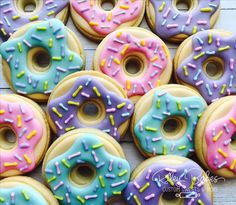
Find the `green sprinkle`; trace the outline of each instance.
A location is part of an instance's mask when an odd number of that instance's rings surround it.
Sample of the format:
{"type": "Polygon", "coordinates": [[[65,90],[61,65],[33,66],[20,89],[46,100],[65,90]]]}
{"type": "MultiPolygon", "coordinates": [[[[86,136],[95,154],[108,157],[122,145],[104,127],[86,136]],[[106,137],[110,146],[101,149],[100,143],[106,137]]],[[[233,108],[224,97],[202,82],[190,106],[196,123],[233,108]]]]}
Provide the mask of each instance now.
{"type": "Polygon", "coordinates": [[[65,200],[64,199],[63,197],[56,195],[54,195],[55,198],[61,201],[65,200]]]}
{"type": "Polygon", "coordinates": [[[73,61],[74,57],[74,54],[71,54],[69,57],[69,61],[73,61]]]}
{"type": "Polygon", "coordinates": [[[80,106],[79,105],[81,104],[78,102],[70,101],[66,102],[70,105],[80,106]]]}
{"type": "Polygon", "coordinates": [[[157,128],[147,127],[149,126],[145,127],[145,130],[148,131],[157,132],[157,128]]]}
{"type": "Polygon", "coordinates": [[[55,176],[53,176],[46,181],[49,183],[53,181],[56,180],[57,177],[55,176]]]}
{"type": "Polygon", "coordinates": [[[165,143],[163,146],[163,155],[166,155],[167,154],[167,150],[165,149],[167,149],[165,143]]]}
{"type": "Polygon", "coordinates": [[[5,202],[5,199],[2,197],[0,197],[0,202],[5,202]]]}
{"type": "Polygon", "coordinates": [[[178,101],[176,102],[178,110],[181,111],[182,109],[182,107],[180,101],[178,101]]]}
{"type": "Polygon", "coordinates": [[[105,145],[102,143],[99,144],[91,146],[93,147],[91,148],[96,149],[101,147],[105,145]]]}
{"type": "Polygon", "coordinates": [[[51,37],[48,42],[49,49],[50,48],[54,47],[53,46],[53,39],[51,37]]]}
{"type": "Polygon", "coordinates": [[[69,163],[65,160],[67,159],[63,159],[61,160],[64,165],[68,168],[70,168],[71,167],[69,163]]]}
{"type": "Polygon", "coordinates": [[[113,191],[112,194],[115,195],[121,195],[121,191],[113,191]]]}
{"type": "Polygon", "coordinates": [[[44,84],[44,91],[48,90],[48,81],[45,81],[44,84]]]}
{"type": "Polygon", "coordinates": [[[53,59],[51,60],[60,61],[62,60],[62,57],[58,57],[55,56],[51,58],[53,59]]]}
{"type": "Polygon", "coordinates": [[[161,100],[159,98],[156,103],[156,106],[159,110],[161,106],[161,100]]]}
{"type": "Polygon", "coordinates": [[[179,146],[178,148],[179,150],[183,150],[186,149],[186,145],[182,145],[184,146],[179,146]]]}
{"type": "Polygon", "coordinates": [[[76,128],[73,126],[71,127],[69,127],[65,128],[66,133],[67,132],[72,130],[76,128]]]}
{"type": "Polygon", "coordinates": [[[24,77],[25,71],[22,71],[18,73],[16,77],[19,78],[21,78],[23,75],[24,77]]]}
{"type": "Polygon", "coordinates": [[[99,179],[100,183],[103,189],[105,186],[105,184],[102,176],[100,174],[99,179]]]}
{"type": "Polygon", "coordinates": [[[37,30],[42,31],[46,31],[47,29],[47,27],[37,27],[37,30]]]}
{"type": "Polygon", "coordinates": [[[78,194],[76,198],[78,199],[76,200],[79,200],[83,205],[85,202],[85,201],[82,197],[81,198],[78,194]]]}
{"type": "Polygon", "coordinates": [[[17,43],[19,52],[22,53],[23,52],[23,48],[21,43],[19,42],[17,43]]]}
{"type": "Polygon", "coordinates": [[[145,191],[150,185],[150,183],[148,182],[138,191],[141,193],[145,191]]]}
{"type": "Polygon", "coordinates": [[[25,199],[25,200],[29,201],[30,199],[25,190],[21,190],[23,191],[21,192],[25,199]]]}
{"type": "Polygon", "coordinates": [[[223,84],[222,87],[220,94],[224,94],[225,90],[227,86],[226,84],[223,84]]]}
{"type": "Polygon", "coordinates": [[[118,174],[119,177],[121,177],[128,173],[128,170],[125,169],[125,170],[119,173],[118,174]]]}

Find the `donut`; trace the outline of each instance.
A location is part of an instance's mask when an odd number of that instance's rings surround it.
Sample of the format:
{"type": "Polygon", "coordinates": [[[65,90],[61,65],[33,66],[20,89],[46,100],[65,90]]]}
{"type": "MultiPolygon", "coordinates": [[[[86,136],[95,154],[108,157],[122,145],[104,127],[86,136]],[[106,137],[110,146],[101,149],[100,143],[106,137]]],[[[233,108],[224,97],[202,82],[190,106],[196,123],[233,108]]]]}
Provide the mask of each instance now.
{"type": "Polygon", "coordinates": [[[6,205],[14,204],[15,205],[23,205],[21,204],[28,205],[59,205],[57,201],[53,196],[49,189],[37,181],[29,177],[17,176],[13,177],[6,178],[0,181],[0,203],[6,205]]]}
{"type": "Polygon", "coordinates": [[[127,201],[128,205],[144,205],[148,204],[155,205],[169,205],[174,204],[197,205],[213,205],[213,192],[211,183],[206,174],[198,164],[191,160],[186,158],[172,155],[167,156],[160,156],[151,158],[146,160],[137,167],[133,172],[131,176],[131,180],[128,185],[124,191],[124,196],[127,201]]]}
{"type": "Polygon", "coordinates": [[[37,101],[46,101],[48,98],[51,91],[59,81],[69,74],[76,72],[84,68],[84,53],[79,41],[73,32],[63,25],[63,23],[56,19],[42,22],[37,22],[25,25],[12,35],[11,38],[0,46],[0,53],[3,58],[3,73],[7,82],[12,89],[19,94],[24,95],[37,101]]]}
{"type": "Polygon", "coordinates": [[[207,30],[213,28],[219,16],[220,12],[220,0],[159,0],[161,1],[153,0],[147,0],[146,9],[147,21],[151,29],[160,37],[167,40],[174,42],[181,42],[188,37],[198,32],[203,30],[207,30]],[[180,11],[178,8],[179,3],[185,4],[188,8],[187,12],[180,11]]]}
{"type": "Polygon", "coordinates": [[[236,119],[236,96],[228,96],[224,97],[210,105],[203,114],[196,129],[195,142],[197,154],[198,157],[205,167],[206,167],[218,176],[222,176],[228,178],[236,178],[236,151],[235,147],[236,119]]]}
{"type": "Polygon", "coordinates": [[[195,129],[202,112],[206,109],[207,105],[203,98],[198,93],[187,87],[173,84],[169,84],[153,89],[141,98],[136,105],[133,117],[131,123],[131,131],[136,145],[140,151],[145,157],[149,157],[157,155],[166,155],[170,154],[182,156],[188,156],[194,152],[194,137],[195,129]]]}
{"type": "Polygon", "coordinates": [[[172,59],[168,49],[164,42],[150,31],[141,28],[133,27],[135,28],[131,28],[120,29],[108,35],[100,44],[96,50],[93,65],[94,69],[111,77],[120,83],[127,93],[128,97],[135,102],[143,95],[151,89],[159,85],[168,83],[171,77],[172,69],[172,59]]]}
{"type": "Polygon", "coordinates": [[[3,41],[7,40],[13,33],[26,24],[32,22],[39,20],[44,20],[53,18],[57,18],[65,23],[68,18],[69,4],[69,0],[7,0],[3,1],[3,0],[0,3],[0,36],[3,41]],[[31,6],[34,7],[33,11],[27,11],[27,6],[31,6]]]}
{"type": "Polygon", "coordinates": [[[128,161],[126,161],[124,154],[120,145],[112,138],[107,134],[96,129],[88,129],[84,128],[69,132],[56,140],[49,149],[43,163],[43,176],[46,182],[54,194],[54,195],[59,201],[61,205],[68,204],[96,204],[98,205],[109,204],[110,200],[120,196],[123,189],[127,186],[130,175],[130,167],[128,161]]]}
{"type": "Polygon", "coordinates": [[[236,52],[235,41],[236,37],[229,33],[223,31],[213,30],[203,31],[185,40],[181,45],[178,50],[174,61],[175,73],[176,79],[178,83],[191,87],[198,91],[209,104],[220,98],[225,96],[230,95],[236,94],[236,79],[235,75],[236,65],[236,57],[235,50],[236,52]]]}
{"type": "Polygon", "coordinates": [[[47,110],[49,123],[53,131],[59,136],[71,130],[78,128],[86,128],[90,127],[102,130],[118,140],[124,135],[129,125],[129,120],[132,115],[134,107],[132,102],[128,99],[121,87],[115,81],[103,74],[93,71],[83,71],[69,76],[62,81],[53,91],[48,101],[47,110]]]}
{"type": "Polygon", "coordinates": [[[35,167],[39,164],[47,149],[49,142],[50,138],[49,127],[47,123],[45,114],[37,104],[30,100],[23,97],[11,94],[1,94],[0,97],[0,176],[3,177],[13,176],[29,172],[35,169],[35,167]]]}
{"type": "Polygon", "coordinates": [[[93,40],[102,40],[105,36],[119,28],[131,26],[138,26],[142,21],[145,10],[145,1],[127,0],[86,0],[80,1],[74,0],[70,0],[71,10],[71,16],[73,20],[75,25],[82,33],[88,37],[93,40]],[[102,7],[104,3],[111,3],[113,8],[108,10],[102,7]]]}

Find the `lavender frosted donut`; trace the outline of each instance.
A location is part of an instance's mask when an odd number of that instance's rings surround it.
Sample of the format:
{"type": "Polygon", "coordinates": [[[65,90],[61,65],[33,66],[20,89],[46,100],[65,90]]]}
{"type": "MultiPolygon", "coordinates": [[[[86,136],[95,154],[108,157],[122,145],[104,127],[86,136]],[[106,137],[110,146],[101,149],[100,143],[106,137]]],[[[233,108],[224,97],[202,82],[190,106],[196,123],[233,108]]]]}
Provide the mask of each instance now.
{"type": "Polygon", "coordinates": [[[162,38],[175,42],[180,42],[189,36],[198,32],[199,31],[206,30],[212,28],[216,22],[218,18],[220,9],[220,0],[148,0],[146,5],[147,15],[147,21],[151,28],[156,34],[162,38]],[[183,12],[177,9],[179,3],[185,3],[188,7],[188,12],[183,12]]]}
{"type": "Polygon", "coordinates": [[[213,193],[211,184],[206,174],[198,164],[189,159],[181,157],[173,156],[172,155],[159,157],[151,158],[145,161],[136,168],[132,174],[131,181],[126,188],[124,192],[125,199],[126,199],[129,205],[144,205],[148,204],[153,205],[169,205],[173,204],[196,205],[213,205],[213,193]]]}
{"type": "Polygon", "coordinates": [[[38,20],[45,20],[56,17],[65,23],[68,17],[68,6],[69,0],[0,0],[0,37],[5,41],[8,37],[22,26],[30,22],[38,20]],[[26,7],[30,5],[36,8],[31,12],[27,12],[26,7]]]}
{"type": "Polygon", "coordinates": [[[203,97],[208,103],[210,103],[218,99],[227,95],[232,95],[236,94],[236,78],[235,74],[236,66],[236,36],[226,32],[215,30],[208,31],[203,31],[185,40],[180,46],[177,52],[174,62],[175,71],[176,79],[178,83],[192,87],[196,89],[203,97]]]}
{"type": "Polygon", "coordinates": [[[122,88],[118,83],[106,75],[93,71],[82,71],[71,75],[66,78],[55,88],[50,97],[48,105],[49,124],[50,124],[53,130],[57,135],[61,135],[71,130],[78,128],[85,128],[87,127],[100,129],[113,137],[118,141],[128,128],[129,123],[129,119],[132,115],[134,107],[132,101],[128,100],[127,97],[122,88]]]}

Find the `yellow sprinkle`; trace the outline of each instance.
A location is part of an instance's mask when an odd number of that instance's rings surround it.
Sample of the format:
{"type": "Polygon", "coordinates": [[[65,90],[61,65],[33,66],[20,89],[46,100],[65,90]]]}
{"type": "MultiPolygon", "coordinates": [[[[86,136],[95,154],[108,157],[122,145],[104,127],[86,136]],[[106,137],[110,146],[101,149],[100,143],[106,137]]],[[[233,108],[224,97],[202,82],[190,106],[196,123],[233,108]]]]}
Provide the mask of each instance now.
{"type": "Polygon", "coordinates": [[[212,40],[213,42],[212,38],[212,34],[208,34],[208,44],[212,44],[212,40]]]}
{"type": "Polygon", "coordinates": [[[26,138],[29,140],[37,134],[37,131],[35,130],[34,129],[31,133],[30,132],[26,138]]]}
{"type": "Polygon", "coordinates": [[[110,21],[112,20],[112,12],[109,12],[107,16],[107,20],[110,21]]]}
{"type": "Polygon", "coordinates": [[[180,101],[178,101],[176,102],[178,110],[181,111],[182,109],[182,107],[180,101]]]}
{"type": "Polygon", "coordinates": [[[78,195],[76,196],[77,200],[79,200],[83,205],[85,202],[85,200],[81,197],[78,195]]]}
{"type": "Polygon", "coordinates": [[[70,101],[66,102],[70,105],[80,106],[79,105],[81,104],[78,102],[70,101]]]}
{"type": "Polygon", "coordinates": [[[44,84],[44,89],[45,91],[48,90],[48,81],[45,81],[44,84]]]}
{"type": "Polygon", "coordinates": [[[96,88],[94,85],[93,90],[97,96],[97,97],[101,97],[101,94],[97,88],[97,86],[96,88]]]}
{"type": "Polygon", "coordinates": [[[56,13],[53,11],[50,12],[49,13],[48,11],[47,16],[50,16],[56,13]]]}
{"type": "Polygon", "coordinates": [[[168,181],[170,185],[173,186],[174,186],[174,183],[169,175],[167,175],[169,174],[165,175],[165,177],[167,181],[167,183],[168,181]]]}
{"type": "Polygon", "coordinates": [[[90,20],[89,25],[93,26],[97,26],[100,25],[96,22],[91,21],[90,20]]]}
{"type": "Polygon", "coordinates": [[[5,112],[6,111],[1,109],[0,112],[0,114],[4,114],[5,112]]]}
{"type": "Polygon", "coordinates": [[[70,165],[66,160],[67,159],[63,159],[61,160],[63,164],[64,165],[68,168],[72,167],[70,165]]]}
{"type": "Polygon", "coordinates": [[[126,80],[126,86],[127,90],[130,90],[131,89],[131,85],[130,80],[126,80]]]}
{"type": "Polygon", "coordinates": [[[187,66],[185,66],[183,67],[184,73],[184,75],[186,76],[190,75],[188,73],[187,66]]]}
{"type": "Polygon", "coordinates": [[[51,37],[48,42],[49,48],[52,48],[53,46],[53,39],[51,37]]]}
{"type": "Polygon", "coordinates": [[[146,45],[145,40],[141,40],[140,43],[143,47],[146,45]]]}
{"type": "Polygon", "coordinates": [[[220,94],[224,94],[225,90],[227,86],[226,84],[223,84],[222,87],[220,94]]]}
{"type": "Polygon", "coordinates": [[[234,159],[230,167],[230,170],[234,170],[236,165],[236,159],[234,159]]]}
{"type": "Polygon", "coordinates": [[[122,34],[122,32],[120,31],[118,32],[117,32],[116,36],[119,38],[122,34]]]}
{"type": "Polygon", "coordinates": [[[102,143],[99,144],[91,146],[93,147],[91,148],[96,149],[101,147],[105,145],[102,143]]]}
{"type": "Polygon", "coordinates": [[[106,59],[102,59],[100,66],[103,67],[104,67],[106,63],[106,59]]]}
{"type": "Polygon", "coordinates": [[[119,59],[115,58],[114,57],[114,61],[117,65],[121,65],[119,64],[121,63],[119,59]]]}
{"type": "Polygon", "coordinates": [[[163,146],[163,155],[167,155],[167,149],[165,143],[163,146]]]}
{"type": "Polygon", "coordinates": [[[206,8],[201,8],[200,11],[203,12],[211,12],[212,10],[212,8],[208,7],[206,8]]]}
{"type": "Polygon", "coordinates": [[[121,10],[122,9],[127,10],[129,9],[129,6],[127,5],[120,5],[121,10]]]}
{"type": "Polygon", "coordinates": [[[4,165],[4,167],[8,167],[17,166],[19,164],[16,162],[11,162],[13,163],[5,162],[4,165]]]}
{"type": "Polygon", "coordinates": [[[228,46],[224,46],[226,47],[222,47],[218,49],[219,52],[226,51],[224,50],[228,50],[232,47],[228,46]]]}
{"type": "Polygon", "coordinates": [[[166,2],[163,1],[161,6],[159,8],[159,12],[162,12],[165,7],[166,3],[166,2]]]}
{"type": "Polygon", "coordinates": [[[56,195],[54,195],[55,198],[61,201],[65,200],[64,199],[63,197],[56,195]]]}
{"type": "Polygon", "coordinates": [[[56,107],[53,107],[52,110],[59,118],[62,118],[63,115],[58,111],[56,107]]]}
{"type": "Polygon", "coordinates": [[[126,105],[126,103],[124,102],[117,105],[118,110],[119,109],[120,109],[126,105]]]}
{"type": "Polygon", "coordinates": [[[38,20],[38,16],[36,15],[29,18],[30,21],[38,20]]]}
{"type": "Polygon", "coordinates": [[[16,77],[19,78],[21,78],[23,75],[24,77],[25,71],[22,71],[18,73],[16,77]]]}
{"type": "Polygon", "coordinates": [[[133,197],[137,205],[142,205],[139,200],[137,196],[135,194],[134,197],[133,197]]]}
{"type": "Polygon", "coordinates": [[[198,33],[197,32],[197,26],[194,26],[193,29],[192,34],[198,33]]]}
{"type": "Polygon", "coordinates": [[[223,151],[223,150],[219,148],[218,151],[219,155],[220,154],[225,158],[229,157],[228,156],[228,154],[223,151]]]}
{"type": "Polygon", "coordinates": [[[161,84],[161,82],[160,78],[157,82],[157,86],[158,88],[161,84]]]}
{"type": "Polygon", "coordinates": [[[213,142],[219,141],[217,140],[222,136],[223,132],[222,130],[213,138],[213,142]]]}
{"type": "Polygon", "coordinates": [[[167,45],[166,47],[163,43],[162,47],[164,50],[165,56],[168,57],[168,52],[169,54],[168,50],[167,45]]]}
{"type": "Polygon", "coordinates": [[[150,183],[148,182],[138,191],[141,193],[145,191],[150,185],[150,183]]]}
{"type": "Polygon", "coordinates": [[[77,89],[72,95],[72,97],[76,97],[81,90],[82,90],[83,86],[81,84],[77,89]]]}
{"type": "Polygon", "coordinates": [[[191,184],[189,188],[190,188],[192,191],[196,183],[197,179],[198,178],[194,177],[193,176],[191,184]]]}
{"type": "Polygon", "coordinates": [[[119,173],[118,174],[119,177],[121,177],[128,173],[128,170],[125,169],[125,170],[119,173]]]}
{"type": "Polygon", "coordinates": [[[29,158],[27,154],[24,154],[24,157],[25,159],[28,164],[32,164],[32,162],[30,158],[29,158]]]}
{"type": "Polygon", "coordinates": [[[53,181],[56,180],[57,177],[55,176],[53,176],[46,181],[49,183],[53,181]]]}
{"type": "Polygon", "coordinates": [[[203,53],[198,54],[200,55],[194,56],[194,60],[197,60],[205,55],[205,52],[201,52],[203,53]]]}
{"type": "Polygon", "coordinates": [[[6,37],[7,34],[4,28],[1,28],[1,30],[4,36],[5,35],[6,37]]]}
{"type": "Polygon", "coordinates": [[[102,176],[100,174],[99,179],[100,183],[103,189],[105,186],[105,184],[102,176]]]}
{"type": "Polygon", "coordinates": [[[199,198],[198,200],[198,204],[200,205],[204,205],[204,204],[199,198]]]}
{"type": "Polygon", "coordinates": [[[129,44],[126,44],[123,49],[120,53],[122,54],[120,55],[124,55],[130,46],[129,44]]]}
{"type": "Polygon", "coordinates": [[[17,127],[20,128],[22,126],[21,115],[17,115],[17,127]]]}
{"type": "Polygon", "coordinates": [[[233,123],[236,127],[236,120],[232,117],[229,118],[229,119],[231,123],[233,123]]]}
{"type": "Polygon", "coordinates": [[[115,124],[114,120],[114,116],[113,115],[109,115],[110,122],[113,127],[115,124]]]}
{"type": "Polygon", "coordinates": [[[156,105],[157,108],[159,109],[161,106],[161,101],[162,100],[158,99],[156,105]]]}
{"type": "Polygon", "coordinates": [[[94,6],[94,0],[90,0],[90,6],[94,6]]]}
{"type": "Polygon", "coordinates": [[[12,16],[12,20],[16,20],[20,18],[20,16],[18,15],[14,15],[16,16],[12,16]]]}
{"type": "Polygon", "coordinates": [[[153,62],[157,60],[158,60],[158,56],[154,56],[151,60],[151,62],[153,62]]]}
{"type": "Polygon", "coordinates": [[[23,196],[25,199],[25,200],[29,201],[29,199],[30,199],[25,190],[21,190],[23,191],[21,192],[23,196]]]}
{"type": "Polygon", "coordinates": [[[21,43],[19,41],[17,44],[19,52],[22,53],[23,52],[23,48],[21,43]]]}
{"type": "Polygon", "coordinates": [[[67,132],[72,130],[76,128],[73,126],[72,126],[70,127],[65,128],[66,133],[67,132]]]}

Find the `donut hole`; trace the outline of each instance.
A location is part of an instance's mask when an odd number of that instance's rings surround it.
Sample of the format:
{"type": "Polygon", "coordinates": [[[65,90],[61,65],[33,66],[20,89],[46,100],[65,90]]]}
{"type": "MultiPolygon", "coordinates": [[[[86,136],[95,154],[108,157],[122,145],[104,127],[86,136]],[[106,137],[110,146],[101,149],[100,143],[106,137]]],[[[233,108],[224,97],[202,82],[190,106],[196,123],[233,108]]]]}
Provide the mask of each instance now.
{"type": "Polygon", "coordinates": [[[192,0],[175,0],[174,3],[175,8],[180,12],[184,13],[190,11],[192,8],[193,3],[192,0]]]}
{"type": "Polygon", "coordinates": [[[0,128],[0,148],[5,149],[3,150],[8,150],[13,149],[16,145],[17,138],[16,135],[11,128],[7,127],[4,127],[0,128]]]}
{"type": "Polygon", "coordinates": [[[203,62],[203,69],[208,78],[216,80],[220,79],[223,76],[224,72],[224,61],[220,58],[216,57],[212,57],[207,59],[203,62]]]}
{"type": "Polygon", "coordinates": [[[43,48],[39,47],[31,49],[28,53],[28,64],[29,64],[32,71],[39,72],[43,72],[47,71],[50,67],[51,63],[51,57],[47,50],[43,48]]]}
{"type": "Polygon", "coordinates": [[[98,99],[90,99],[90,100],[83,103],[80,107],[77,114],[78,118],[80,122],[86,125],[96,125],[102,121],[105,117],[106,112],[105,109],[104,105],[102,101],[98,99]]]}
{"type": "Polygon", "coordinates": [[[110,11],[115,7],[116,3],[116,1],[114,0],[102,0],[101,3],[101,8],[106,11],[110,11]]]}
{"type": "Polygon", "coordinates": [[[127,75],[132,77],[139,76],[144,70],[144,60],[142,56],[138,55],[133,55],[125,57],[124,62],[124,71],[126,74],[127,75]]]}
{"type": "Polygon", "coordinates": [[[76,185],[80,186],[84,186],[92,183],[96,176],[96,170],[92,165],[85,163],[84,163],[76,165],[71,171],[70,174],[70,180],[76,184],[76,185]]]}
{"type": "Polygon", "coordinates": [[[21,12],[31,13],[35,11],[37,6],[37,1],[35,0],[17,0],[16,2],[18,10],[19,8],[21,12]]]}
{"type": "Polygon", "coordinates": [[[170,116],[165,120],[163,121],[161,129],[162,134],[167,138],[174,139],[181,138],[184,133],[187,125],[186,122],[185,118],[184,118],[180,116],[170,116]]]}
{"type": "Polygon", "coordinates": [[[167,191],[163,193],[161,197],[160,202],[159,204],[162,205],[170,204],[177,205],[182,205],[184,202],[184,200],[179,197],[178,198],[179,192],[179,190],[169,190],[171,191],[167,191]]]}
{"type": "Polygon", "coordinates": [[[231,137],[231,146],[235,151],[236,149],[236,131],[231,137]]]}

